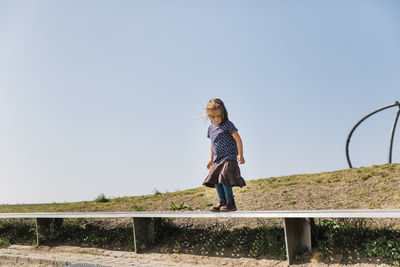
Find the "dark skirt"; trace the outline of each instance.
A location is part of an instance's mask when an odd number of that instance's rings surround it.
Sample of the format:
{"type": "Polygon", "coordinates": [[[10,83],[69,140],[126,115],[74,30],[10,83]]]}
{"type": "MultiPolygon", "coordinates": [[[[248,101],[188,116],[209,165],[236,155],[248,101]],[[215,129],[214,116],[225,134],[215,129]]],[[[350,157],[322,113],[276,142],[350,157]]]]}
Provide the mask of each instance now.
{"type": "Polygon", "coordinates": [[[213,164],[210,170],[209,174],[203,182],[203,185],[214,188],[216,184],[220,184],[219,183],[232,186],[237,186],[242,187],[246,185],[245,180],[241,176],[239,167],[237,161],[227,160],[221,162],[217,164],[213,164]]]}

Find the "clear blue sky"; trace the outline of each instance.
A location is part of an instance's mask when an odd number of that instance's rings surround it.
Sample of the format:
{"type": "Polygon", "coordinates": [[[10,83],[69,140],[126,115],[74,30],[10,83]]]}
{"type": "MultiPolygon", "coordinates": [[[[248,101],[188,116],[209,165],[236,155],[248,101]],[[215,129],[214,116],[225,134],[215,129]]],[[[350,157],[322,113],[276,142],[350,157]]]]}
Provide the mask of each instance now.
{"type": "MultiPolygon", "coordinates": [[[[188,1],[0,1],[0,203],[31,203],[94,200],[101,192],[110,197],[152,194],[155,188],[162,192],[188,189],[200,186],[207,173],[206,165],[209,158],[210,142],[206,135],[209,123],[200,118],[209,99],[217,97],[225,101],[231,120],[238,128],[243,141],[246,164],[241,167],[243,176],[248,180],[293,174],[322,172],[346,169],[345,141],[353,125],[366,114],[400,99],[400,1],[394,1],[188,1]]],[[[355,167],[387,163],[390,132],[397,108],[392,108],[373,117],[362,124],[354,134],[350,147],[351,158],[355,167]]],[[[400,125],[394,143],[393,162],[400,162],[400,125]]]]}

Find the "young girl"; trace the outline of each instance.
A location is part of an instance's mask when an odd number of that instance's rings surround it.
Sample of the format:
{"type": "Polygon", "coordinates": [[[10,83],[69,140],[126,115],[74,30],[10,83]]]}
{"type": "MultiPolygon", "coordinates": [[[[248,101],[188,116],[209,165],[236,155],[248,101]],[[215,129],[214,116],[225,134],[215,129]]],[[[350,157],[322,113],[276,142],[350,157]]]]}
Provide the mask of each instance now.
{"type": "Polygon", "coordinates": [[[243,155],[243,148],[242,141],[235,126],[228,118],[228,113],[223,102],[219,99],[213,99],[208,102],[206,109],[206,114],[212,123],[208,129],[208,136],[211,140],[211,158],[207,165],[207,169],[210,169],[209,174],[202,184],[206,186],[216,188],[219,199],[219,204],[211,208],[211,211],[235,211],[237,210],[234,199],[232,188],[234,186],[238,186],[242,187],[246,185],[245,181],[241,176],[238,163],[243,164],[245,161],[243,155]]]}

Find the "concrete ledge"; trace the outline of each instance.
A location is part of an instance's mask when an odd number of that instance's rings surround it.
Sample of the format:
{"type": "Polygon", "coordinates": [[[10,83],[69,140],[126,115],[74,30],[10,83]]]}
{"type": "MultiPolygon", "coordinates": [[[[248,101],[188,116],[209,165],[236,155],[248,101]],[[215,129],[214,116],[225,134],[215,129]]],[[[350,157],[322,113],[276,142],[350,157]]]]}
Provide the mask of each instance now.
{"type": "Polygon", "coordinates": [[[59,227],[63,218],[132,218],[135,253],[140,251],[140,245],[146,243],[151,243],[154,239],[154,222],[155,218],[280,218],[284,220],[284,225],[286,248],[288,264],[292,263],[295,255],[298,251],[306,249],[311,251],[311,245],[312,235],[310,221],[314,218],[400,218],[400,209],[382,210],[356,210],[285,210],[263,211],[246,211],[224,212],[196,211],[171,211],[149,212],[66,212],[44,213],[0,213],[0,218],[34,218],[36,222],[37,245],[40,241],[39,235],[45,240],[50,223],[56,223],[59,227]]]}
{"type": "Polygon", "coordinates": [[[196,211],[171,211],[149,212],[65,212],[43,213],[0,213],[0,219],[3,218],[142,218],[140,217],[147,218],[400,218],[400,209],[380,210],[367,209],[363,210],[354,209],[352,210],[282,210],[260,211],[246,211],[224,212],[196,211]]]}

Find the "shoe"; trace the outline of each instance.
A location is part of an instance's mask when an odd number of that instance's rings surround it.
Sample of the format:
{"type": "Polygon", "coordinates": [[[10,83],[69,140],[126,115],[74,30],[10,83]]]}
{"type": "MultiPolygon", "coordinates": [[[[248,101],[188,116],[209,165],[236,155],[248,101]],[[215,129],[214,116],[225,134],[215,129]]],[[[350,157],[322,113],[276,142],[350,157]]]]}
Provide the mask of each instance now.
{"type": "Polygon", "coordinates": [[[215,206],[214,206],[209,210],[215,212],[219,212],[222,206],[226,205],[226,199],[219,199],[219,204],[215,206]]]}
{"type": "Polygon", "coordinates": [[[220,211],[224,212],[235,211],[237,210],[234,199],[232,199],[228,198],[226,202],[226,205],[222,206],[220,209],[220,211]]]}

